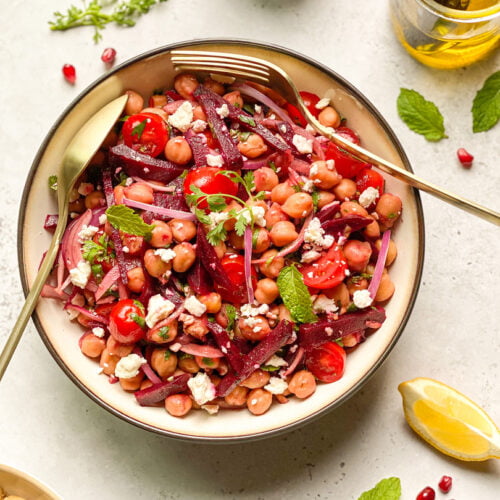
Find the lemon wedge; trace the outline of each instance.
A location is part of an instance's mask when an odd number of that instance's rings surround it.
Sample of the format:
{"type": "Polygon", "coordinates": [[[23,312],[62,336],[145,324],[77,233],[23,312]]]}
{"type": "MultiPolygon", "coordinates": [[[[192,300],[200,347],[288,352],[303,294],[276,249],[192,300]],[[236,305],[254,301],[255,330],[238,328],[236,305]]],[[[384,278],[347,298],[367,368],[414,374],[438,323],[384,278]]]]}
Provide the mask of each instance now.
{"type": "Polygon", "coordinates": [[[399,384],[398,389],[402,396],[405,418],[412,429],[427,442],[443,453],[460,460],[469,461],[482,461],[493,458],[500,458],[500,431],[485,411],[468,398],[449,386],[429,378],[416,378],[399,384]]]}

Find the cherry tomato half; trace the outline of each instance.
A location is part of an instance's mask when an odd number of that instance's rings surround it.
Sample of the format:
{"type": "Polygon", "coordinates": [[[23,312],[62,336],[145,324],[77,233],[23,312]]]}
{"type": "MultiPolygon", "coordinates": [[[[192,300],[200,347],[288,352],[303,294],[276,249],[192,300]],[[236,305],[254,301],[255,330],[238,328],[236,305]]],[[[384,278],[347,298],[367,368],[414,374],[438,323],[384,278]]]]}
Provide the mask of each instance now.
{"type": "Polygon", "coordinates": [[[157,114],[145,112],[132,115],[126,120],[123,126],[122,131],[123,138],[126,145],[139,152],[154,157],[158,156],[162,152],[163,152],[169,136],[167,127],[163,119],[157,114]]]}
{"type": "Polygon", "coordinates": [[[305,105],[311,113],[311,114],[317,118],[322,110],[316,108],[316,104],[321,100],[316,94],[310,92],[304,91],[299,92],[299,93],[305,105]]]}
{"type": "Polygon", "coordinates": [[[358,135],[358,134],[348,127],[342,126],[344,127],[339,127],[334,131],[339,135],[340,135],[344,138],[355,144],[360,144],[360,139],[358,135]]]}
{"type": "Polygon", "coordinates": [[[304,282],[306,286],[319,289],[327,289],[335,287],[345,279],[346,275],[345,273],[348,267],[345,257],[340,247],[333,245],[327,252],[315,262],[303,266],[300,270],[303,276],[304,282]]]}
{"type": "Polygon", "coordinates": [[[285,108],[290,117],[295,124],[301,126],[301,127],[305,127],[307,126],[307,122],[303,115],[302,114],[298,109],[297,107],[290,103],[285,104],[285,108]]]}
{"type": "Polygon", "coordinates": [[[319,380],[326,383],[335,382],[341,378],[345,369],[346,354],[343,348],[333,341],[328,341],[310,350],[306,355],[305,363],[308,370],[319,380]]]}
{"type": "Polygon", "coordinates": [[[346,152],[342,151],[335,145],[330,142],[325,152],[325,156],[326,160],[334,160],[335,164],[335,168],[340,175],[345,178],[353,178],[363,169],[370,166],[370,165],[355,159],[346,152]]]}
{"type": "MultiPolygon", "coordinates": [[[[229,279],[235,286],[235,291],[239,290],[245,283],[244,258],[242,255],[234,254],[227,254],[221,260],[221,264],[229,279]]],[[[242,296],[238,293],[227,293],[227,291],[215,284],[216,291],[221,294],[223,300],[233,303],[241,303],[246,301],[246,292],[242,296]]],[[[255,270],[252,265],[252,285],[255,290],[257,284],[257,276],[255,270]]]]}
{"type": "Polygon", "coordinates": [[[130,344],[135,343],[144,338],[145,332],[141,325],[144,324],[145,318],[144,309],[138,301],[131,299],[124,299],[115,304],[110,313],[110,322],[109,327],[110,333],[116,341],[125,344],[130,344]]]}
{"type": "Polygon", "coordinates": [[[361,194],[366,188],[371,187],[376,188],[379,192],[380,195],[382,195],[384,191],[384,179],[381,174],[374,170],[370,168],[365,168],[356,175],[356,183],[357,189],[361,194]]]}
{"type": "MultiPolygon", "coordinates": [[[[216,167],[207,167],[209,166],[190,170],[184,180],[184,191],[187,195],[192,193],[191,186],[196,186],[203,192],[207,194],[228,194],[234,196],[237,194],[238,188],[238,184],[220,173],[223,169],[216,167]]],[[[207,200],[203,197],[198,202],[198,208],[203,209],[208,207],[207,200]]],[[[225,200],[229,203],[229,198],[225,200]]]]}

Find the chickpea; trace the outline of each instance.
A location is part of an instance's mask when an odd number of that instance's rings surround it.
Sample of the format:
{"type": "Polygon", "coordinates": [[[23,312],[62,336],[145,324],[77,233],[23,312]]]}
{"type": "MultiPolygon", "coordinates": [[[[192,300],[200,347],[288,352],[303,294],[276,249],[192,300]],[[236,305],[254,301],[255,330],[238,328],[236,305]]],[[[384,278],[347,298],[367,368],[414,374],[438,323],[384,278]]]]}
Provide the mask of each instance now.
{"type": "Polygon", "coordinates": [[[96,358],[100,356],[105,348],[106,344],[105,340],[96,336],[90,333],[84,335],[81,341],[80,346],[82,353],[91,358],[96,358]]]}
{"type": "MultiPolygon", "coordinates": [[[[393,263],[397,256],[397,247],[392,238],[389,242],[388,250],[387,255],[385,262],[385,266],[388,267],[393,263]]],[[[383,240],[379,239],[375,242],[376,249],[380,250],[382,241],[383,240]]]]}
{"type": "Polygon", "coordinates": [[[295,226],[292,222],[288,221],[280,221],[275,224],[272,228],[269,234],[270,238],[272,242],[275,246],[281,247],[293,242],[298,238],[298,234],[296,230],[295,226]]]}
{"type": "Polygon", "coordinates": [[[331,203],[335,200],[335,195],[332,193],[328,191],[320,190],[318,193],[318,204],[317,202],[318,209],[320,209],[327,205],[331,203]]]}
{"type": "Polygon", "coordinates": [[[344,178],[333,188],[333,192],[338,200],[346,201],[351,199],[355,196],[357,189],[356,183],[350,179],[344,178]]]}
{"type": "Polygon", "coordinates": [[[123,204],[124,190],[124,186],[120,185],[118,185],[114,187],[114,193],[115,203],[118,204],[123,204]]]}
{"type": "Polygon", "coordinates": [[[148,379],[143,379],[143,380],[140,386],[140,390],[142,390],[150,387],[154,384],[148,379]]]}
{"type": "Polygon", "coordinates": [[[353,347],[359,343],[360,341],[360,335],[357,331],[356,333],[349,334],[342,337],[342,343],[344,347],[353,347]]]}
{"type": "Polygon", "coordinates": [[[226,328],[228,324],[228,319],[227,312],[226,308],[227,304],[222,304],[221,310],[216,314],[215,318],[216,322],[224,328],[226,328]]]}
{"type": "Polygon", "coordinates": [[[245,339],[253,341],[258,341],[263,339],[270,333],[271,329],[269,323],[265,317],[259,315],[252,318],[251,325],[247,324],[247,318],[240,317],[238,321],[238,326],[241,334],[245,339]]]}
{"type": "Polygon", "coordinates": [[[327,127],[337,128],[340,125],[341,119],[337,111],[331,106],[328,106],[321,110],[318,116],[318,121],[323,125],[327,127]]]}
{"type": "Polygon", "coordinates": [[[240,386],[245,388],[252,389],[260,388],[265,386],[269,381],[270,377],[270,373],[260,369],[256,369],[248,378],[241,382],[240,386]]]}
{"type": "Polygon", "coordinates": [[[276,185],[271,191],[271,200],[281,205],[283,205],[290,197],[296,193],[290,183],[287,181],[276,185]]]}
{"type": "Polygon", "coordinates": [[[179,219],[172,219],[168,224],[172,232],[173,239],[179,243],[193,239],[196,235],[196,228],[195,224],[191,221],[179,219]]]}
{"type": "Polygon", "coordinates": [[[178,320],[170,320],[167,325],[165,321],[161,321],[158,325],[147,331],[146,338],[149,342],[152,342],[158,344],[163,344],[172,342],[177,336],[178,332],[178,320]]]}
{"type": "Polygon", "coordinates": [[[335,300],[335,302],[345,308],[349,305],[350,301],[350,294],[348,289],[345,283],[341,283],[335,287],[331,289],[324,290],[325,295],[329,298],[335,300]]]}
{"type": "Polygon", "coordinates": [[[162,260],[160,256],[155,254],[153,249],[148,249],[145,253],[143,259],[145,268],[150,275],[155,278],[160,278],[164,276],[172,267],[171,263],[167,263],[162,260]]]}
{"type": "Polygon", "coordinates": [[[155,114],[159,116],[166,122],[168,121],[168,114],[164,109],[160,108],[153,107],[143,108],[142,112],[145,113],[145,112],[155,114]]]}
{"type": "Polygon", "coordinates": [[[350,270],[357,272],[363,272],[365,269],[370,259],[372,252],[370,243],[366,242],[362,242],[357,240],[350,240],[344,245],[343,252],[346,260],[350,270]]]}
{"type": "Polygon", "coordinates": [[[223,84],[209,77],[204,80],[203,85],[212,91],[219,95],[223,96],[226,91],[226,90],[223,84]]]}
{"type": "Polygon", "coordinates": [[[106,341],[106,348],[110,354],[118,356],[121,358],[131,354],[134,348],[134,344],[124,344],[117,341],[111,334],[106,341]]]}
{"type": "Polygon", "coordinates": [[[248,394],[247,401],[247,405],[248,409],[252,414],[257,415],[261,415],[268,411],[272,403],[272,394],[264,389],[254,389],[248,394]]]}
{"type": "Polygon", "coordinates": [[[279,184],[279,180],[277,174],[271,168],[267,167],[262,167],[255,170],[254,175],[255,187],[257,191],[270,191],[279,184]]]}
{"type": "Polygon", "coordinates": [[[177,75],[174,81],[174,87],[177,93],[184,98],[189,100],[192,99],[192,96],[197,87],[198,87],[199,83],[194,75],[187,73],[182,73],[177,75]]]}
{"type": "Polygon", "coordinates": [[[239,91],[233,91],[223,95],[224,99],[230,104],[236,107],[241,108],[243,107],[244,103],[244,102],[239,91]]]}
{"type": "Polygon", "coordinates": [[[364,233],[367,238],[371,239],[375,239],[380,237],[380,227],[377,221],[375,220],[374,220],[364,228],[364,233]]]}
{"type": "Polygon", "coordinates": [[[288,385],[288,388],[290,392],[300,399],[304,399],[308,397],[314,393],[316,389],[316,382],[314,377],[310,371],[304,370],[300,370],[293,375],[288,385]]]}
{"type": "Polygon", "coordinates": [[[143,183],[138,182],[125,187],[123,193],[126,198],[136,201],[144,203],[149,204],[153,203],[154,199],[152,187],[148,185],[143,183]]]}
{"type": "Polygon", "coordinates": [[[322,189],[330,189],[337,185],[341,181],[341,177],[334,168],[329,168],[332,164],[325,161],[320,160],[314,162],[311,166],[311,170],[309,176],[314,182],[316,186],[322,189]]]}
{"type": "Polygon", "coordinates": [[[148,102],[148,106],[152,108],[161,108],[167,104],[167,99],[166,95],[162,94],[155,94],[151,95],[148,102]]]}
{"type": "Polygon", "coordinates": [[[301,218],[305,217],[311,213],[313,209],[313,203],[312,198],[309,194],[302,192],[297,192],[290,196],[285,202],[282,207],[283,212],[284,212],[291,217],[296,218],[301,218]]]}
{"type": "Polygon", "coordinates": [[[188,395],[184,394],[175,394],[168,396],[165,400],[165,408],[168,413],[175,417],[182,417],[186,415],[192,408],[193,404],[192,400],[188,395]]]}
{"type": "Polygon", "coordinates": [[[124,247],[126,246],[128,250],[128,255],[137,255],[142,253],[144,245],[144,237],[140,236],[133,235],[127,234],[121,234],[122,241],[124,247]]]}
{"type": "Polygon", "coordinates": [[[277,285],[275,281],[269,278],[265,278],[257,281],[257,286],[255,292],[255,296],[256,300],[262,304],[271,304],[276,300],[279,295],[279,290],[277,285]]]}
{"type": "Polygon", "coordinates": [[[80,198],[68,204],[69,212],[72,213],[72,212],[79,213],[83,213],[83,212],[85,208],[84,199],[80,198]]]}
{"type": "Polygon", "coordinates": [[[169,160],[173,162],[181,165],[185,165],[190,162],[193,156],[191,148],[189,144],[185,138],[181,136],[177,136],[179,137],[174,137],[168,140],[165,147],[165,157],[169,160]]]}
{"type": "Polygon", "coordinates": [[[284,266],[285,262],[284,257],[275,257],[278,253],[279,252],[275,249],[268,250],[262,254],[261,258],[266,261],[259,265],[259,269],[264,276],[271,278],[277,278],[281,270],[284,266]]]}
{"type": "Polygon", "coordinates": [[[395,286],[388,274],[383,274],[375,298],[375,302],[382,302],[386,301],[391,298],[395,290],[395,286]]]}
{"type": "Polygon", "coordinates": [[[144,105],[144,100],[142,96],[138,93],[132,90],[128,90],[124,93],[128,95],[128,99],[124,109],[124,115],[133,115],[139,113],[143,109],[144,105]]]}
{"type": "Polygon", "coordinates": [[[254,231],[258,232],[254,238],[253,251],[256,253],[261,253],[267,250],[271,243],[270,234],[265,228],[259,228],[254,231]]]}
{"type": "Polygon", "coordinates": [[[210,314],[215,314],[220,311],[222,306],[222,302],[221,295],[215,292],[213,292],[203,295],[198,295],[197,297],[200,302],[206,306],[206,312],[210,314]]]}
{"type": "Polygon", "coordinates": [[[128,277],[127,287],[133,292],[137,293],[141,293],[145,285],[145,277],[144,273],[143,268],[138,266],[132,269],[127,272],[127,279],[128,277]]]}
{"type": "Polygon", "coordinates": [[[158,375],[164,380],[173,375],[177,367],[177,356],[173,353],[167,348],[157,348],[152,351],[151,358],[151,365],[158,375]]]}
{"type": "Polygon", "coordinates": [[[232,231],[231,231],[228,236],[228,242],[234,249],[239,250],[243,250],[244,248],[244,236],[238,236],[236,232],[232,231]]]}
{"type": "Polygon", "coordinates": [[[228,405],[237,407],[242,406],[246,403],[248,393],[248,389],[242,386],[236,386],[230,393],[225,396],[225,400],[228,405]]]}
{"type": "Polygon", "coordinates": [[[292,322],[293,322],[290,311],[288,309],[285,305],[281,304],[278,307],[278,318],[280,321],[285,320],[292,322]]]}
{"type": "Polygon", "coordinates": [[[193,120],[196,120],[207,121],[207,117],[202,107],[203,106],[198,105],[193,107],[193,120]]]}
{"type": "Polygon", "coordinates": [[[220,241],[214,248],[216,254],[219,259],[223,259],[221,258],[226,254],[227,250],[226,244],[222,241],[220,241]]]}
{"type": "Polygon", "coordinates": [[[188,373],[197,373],[200,369],[200,368],[193,356],[184,354],[179,358],[178,363],[178,368],[188,373]]]}
{"type": "Polygon", "coordinates": [[[217,370],[219,366],[220,362],[220,358],[212,358],[199,356],[195,356],[195,361],[201,369],[207,370],[217,370]]]}
{"type": "Polygon", "coordinates": [[[149,244],[155,248],[162,248],[166,247],[172,243],[173,238],[172,231],[169,225],[163,221],[159,220],[153,220],[151,224],[154,226],[149,244]]]}
{"type": "Polygon", "coordinates": [[[268,229],[272,229],[272,228],[277,222],[289,220],[288,216],[282,211],[280,205],[275,202],[271,206],[265,214],[266,226],[268,229]]]}
{"type": "Polygon", "coordinates": [[[356,279],[356,280],[349,279],[346,285],[350,295],[352,297],[356,291],[368,289],[368,283],[367,279],[363,278],[360,279],[356,279]]]}
{"type": "Polygon", "coordinates": [[[368,212],[358,203],[354,201],[344,201],[340,207],[340,211],[343,216],[350,214],[361,215],[359,216],[368,217],[368,212]]]}
{"type": "Polygon", "coordinates": [[[246,156],[248,158],[256,158],[267,152],[268,148],[260,135],[252,133],[248,137],[245,141],[239,142],[237,146],[242,155],[246,156]]]}
{"type": "Polygon", "coordinates": [[[207,324],[207,318],[205,314],[202,318],[193,318],[192,323],[191,321],[188,325],[185,321],[183,327],[185,333],[190,335],[201,340],[204,340],[206,335],[209,330],[207,324]]]}
{"type": "Polygon", "coordinates": [[[400,215],[402,208],[402,204],[401,199],[397,196],[390,193],[384,193],[380,198],[377,203],[375,211],[379,216],[380,221],[388,228],[392,227],[400,215]]]}
{"type": "Polygon", "coordinates": [[[104,374],[109,375],[113,375],[115,371],[117,364],[121,358],[116,355],[110,354],[106,348],[101,352],[100,362],[100,366],[104,374]]]}
{"type": "Polygon", "coordinates": [[[101,207],[105,205],[105,199],[104,194],[100,191],[94,191],[85,196],[85,207],[88,209],[92,209],[101,207]]]}
{"type": "Polygon", "coordinates": [[[144,373],[140,370],[139,373],[133,377],[129,378],[119,378],[119,383],[123,390],[128,391],[134,391],[138,390],[141,386],[142,382],[144,378],[144,373]]]}
{"type": "Polygon", "coordinates": [[[173,247],[173,250],[176,254],[172,262],[173,268],[176,272],[184,272],[188,270],[193,264],[196,258],[196,253],[193,247],[193,245],[187,242],[183,242],[173,247]]]}

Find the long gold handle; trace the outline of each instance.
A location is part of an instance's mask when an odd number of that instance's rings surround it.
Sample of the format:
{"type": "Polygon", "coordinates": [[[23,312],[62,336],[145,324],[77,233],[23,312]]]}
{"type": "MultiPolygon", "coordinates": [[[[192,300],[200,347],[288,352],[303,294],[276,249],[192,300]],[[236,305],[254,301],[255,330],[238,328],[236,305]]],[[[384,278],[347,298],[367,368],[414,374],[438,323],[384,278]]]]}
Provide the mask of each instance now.
{"type": "Polygon", "coordinates": [[[67,204],[64,199],[60,212],[58,223],[49,248],[44,258],[41,266],[27,296],[23,307],[0,355],[0,382],[17,346],[24,331],[28,321],[36,305],[43,286],[51,270],[60,245],[61,239],[66,226],[67,210],[67,204]]]}

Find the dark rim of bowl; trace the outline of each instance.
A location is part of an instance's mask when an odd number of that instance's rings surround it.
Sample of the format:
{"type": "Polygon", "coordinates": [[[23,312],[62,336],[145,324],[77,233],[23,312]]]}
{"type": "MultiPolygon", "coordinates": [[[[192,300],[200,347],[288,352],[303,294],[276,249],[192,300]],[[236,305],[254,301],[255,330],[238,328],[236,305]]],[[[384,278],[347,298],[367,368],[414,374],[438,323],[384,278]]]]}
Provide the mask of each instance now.
{"type": "MultiPolygon", "coordinates": [[[[76,386],[103,408],[122,419],[140,428],[168,437],[193,442],[218,444],[238,443],[278,436],[309,423],[344,403],[366,383],[386,359],[401,335],[407,323],[414,305],[420,284],[423,269],[425,240],[424,221],[422,206],[419,192],[413,188],[418,218],[421,222],[418,227],[419,237],[418,261],[415,281],[407,308],[394,337],[382,355],[366,374],[342,396],[314,413],[302,419],[276,428],[250,435],[236,436],[193,436],[165,430],[137,420],[121,412],[101,399],[86,387],[71,371],[57,354],[43,328],[36,312],[34,312],[32,318],[42,340],[57,363],[76,386]]],[[[66,116],[81,99],[108,77],[125,68],[141,60],[187,46],[210,44],[248,45],[276,51],[300,60],[315,67],[340,83],[361,102],[378,121],[395,147],[407,170],[413,171],[401,144],[387,122],[369,100],[355,87],[331,69],[313,59],[289,49],[270,43],[257,42],[246,39],[215,39],[207,38],[179,42],[159,47],[136,56],[128,60],[102,75],[79,94],[61,114],[49,131],[37,152],[30,169],[22,195],[22,200],[26,200],[30,192],[34,175],[45,150],[56,130],[66,116]]],[[[20,208],[18,220],[18,256],[20,276],[25,297],[29,290],[26,277],[22,243],[23,229],[26,213],[24,202],[20,208]]]]}

